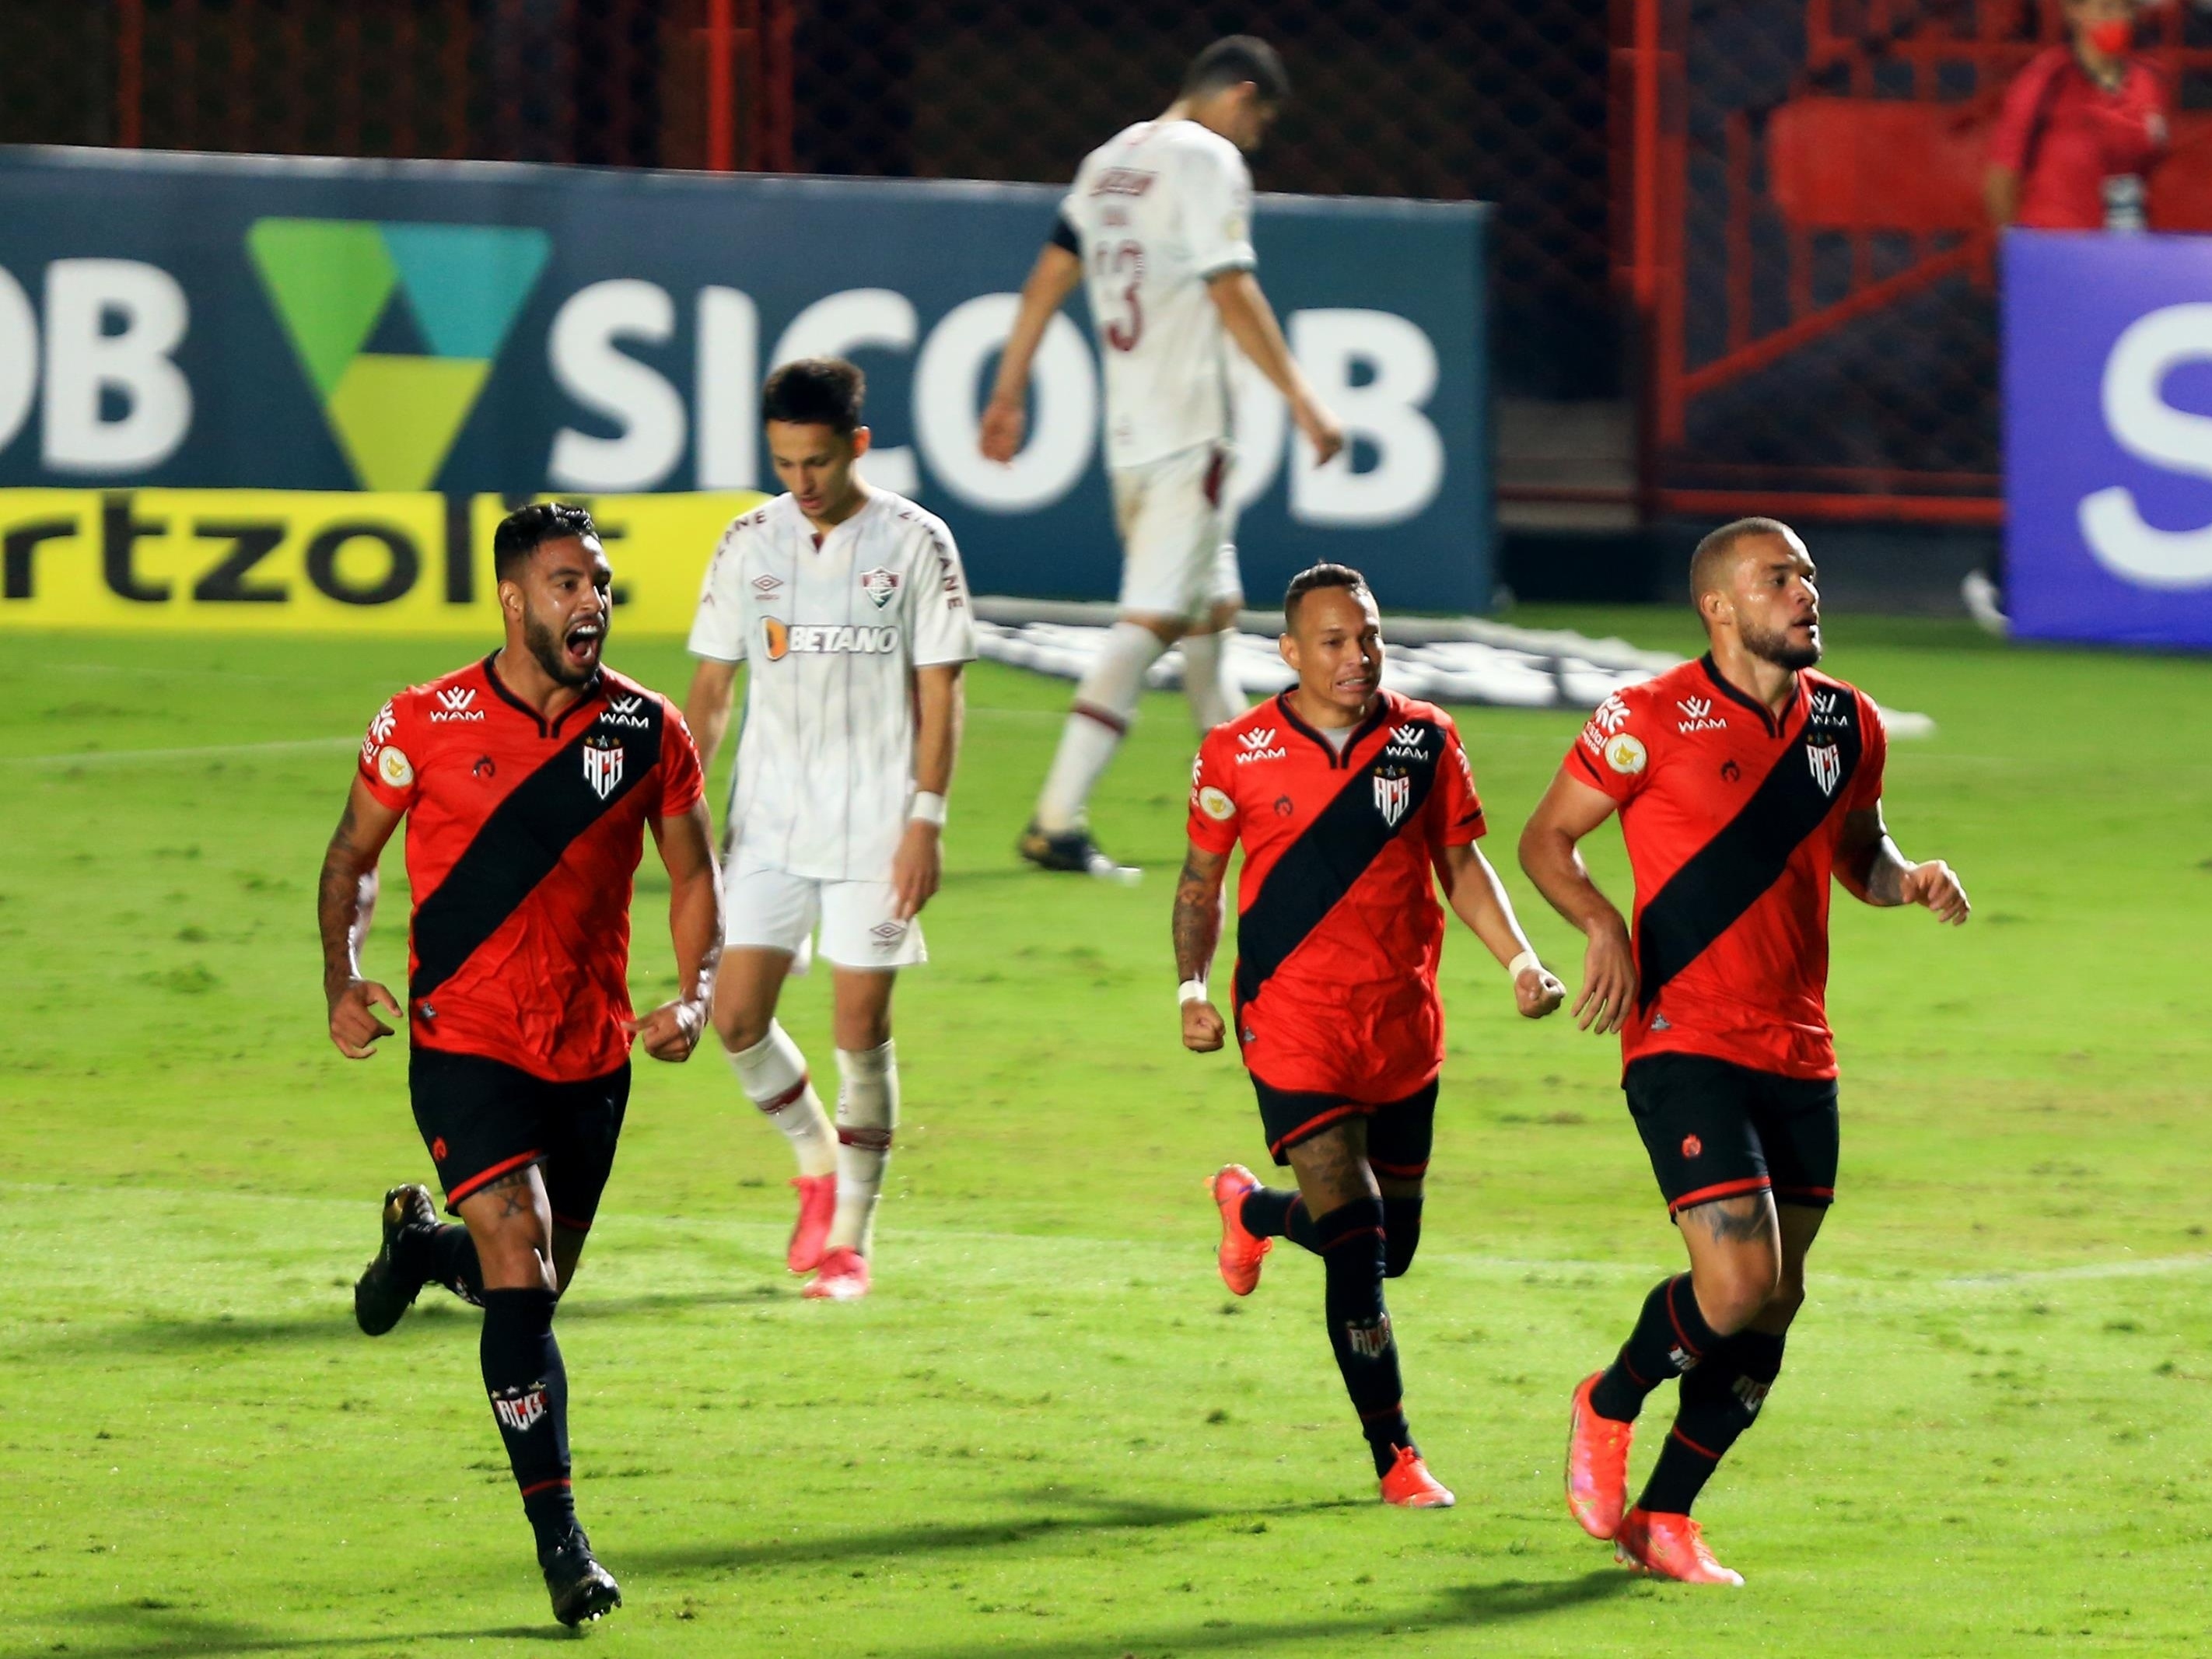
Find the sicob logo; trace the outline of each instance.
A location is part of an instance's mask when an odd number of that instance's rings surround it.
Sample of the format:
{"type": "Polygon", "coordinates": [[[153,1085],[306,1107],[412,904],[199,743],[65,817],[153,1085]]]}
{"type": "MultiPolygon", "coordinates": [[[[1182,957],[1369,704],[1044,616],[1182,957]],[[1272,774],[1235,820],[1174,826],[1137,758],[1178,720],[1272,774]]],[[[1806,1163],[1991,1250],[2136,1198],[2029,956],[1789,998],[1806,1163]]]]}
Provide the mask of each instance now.
{"type": "Polygon", "coordinates": [[[246,234],[248,251],[359,484],[372,490],[417,492],[430,488],[481,392],[501,348],[550,254],[550,238],[538,229],[451,224],[267,218],[255,222],[246,234]],[[393,348],[427,346],[427,354],[393,348]]]}

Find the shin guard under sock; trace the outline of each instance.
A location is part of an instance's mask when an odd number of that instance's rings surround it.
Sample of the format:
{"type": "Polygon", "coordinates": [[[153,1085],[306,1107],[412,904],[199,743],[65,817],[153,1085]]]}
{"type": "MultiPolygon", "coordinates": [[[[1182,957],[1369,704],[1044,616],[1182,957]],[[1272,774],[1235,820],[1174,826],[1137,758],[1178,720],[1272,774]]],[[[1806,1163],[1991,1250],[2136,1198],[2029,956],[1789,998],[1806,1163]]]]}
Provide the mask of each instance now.
{"type": "Polygon", "coordinates": [[[1255,1187],[1244,1196],[1240,1217],[1246,1230],[1258,1237],[1282,1237],[1308,1250],[1319,1254],[1321,1247],[1316,1225],[1301,1194],[1297,1191],[1255,1187]]]}
{"type": "Polygon", "coordinates": [[[1613,1363],[1600,1378],[1589,1398],[1598,1415],[1617,1421],[1632,1421],[1640,1411],[1643,1401],[1662,1381],[1691,1372],[1723,1340],[1709,1327],[1698,1308],[1689,1274],[1684,1273],[1662,1282],[1649,1293],[1636,1326],[1613,1363]]]}
{"type": "Polygon", "coordinates": [[[1638,1505],[1659,1513],[1687,1514],[1702,1488],[1729,1448],[1753,1422],[1780,1370],[1784,1340],[1782,1335],[1747,1330],[1731,1338],[1682,1378],[1677,1417],[1638,1505]]]}
{"type": "Polygon", "coordinates": [[[1380,1198],[1367,1198],[1340,1206],[1315,1221],[1326,1273],[1325,1308],[1330,1340],[1343,1381],[1370,1444],[1378,1478],[1392,1468],[1398,1448],[1413,1444],[1403,1407],[1399,1358],[1383,1296],[1384,1258],[1383,1211],[1380,1198]]]}
{"type": "Polygon", "coordinates": [[[483,1377],[541,1556],[557,1546],[574,1524],[566,1411],[568,1382],[551,1324],[558,1297],[550,1290],[514,1288],[486,1290],[480,1352],[483,1377]]]}

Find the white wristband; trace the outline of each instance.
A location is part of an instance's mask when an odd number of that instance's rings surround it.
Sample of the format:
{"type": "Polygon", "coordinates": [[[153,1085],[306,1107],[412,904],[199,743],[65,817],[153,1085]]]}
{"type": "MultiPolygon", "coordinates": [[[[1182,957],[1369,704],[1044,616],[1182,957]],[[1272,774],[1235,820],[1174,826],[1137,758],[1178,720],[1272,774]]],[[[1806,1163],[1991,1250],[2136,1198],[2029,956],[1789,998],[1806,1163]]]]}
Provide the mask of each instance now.
{"type": "Polygon", "coordinates": [[[1510,980],[1516,981],[1522,972],[1532,970],[1542,972],[1542,963],[1534,950],[1524,950],[1508,964],[1507,971],[1510,980]]]}
{"type": "Polygon", "coordinates": [[[1208,986],[1204,978],[1192,978],[1182,982],[1179,988],[1178,995],[1179,1004],[1187,1005],[1194,1001],[1203,1002],[1208,1000],[1208,986]]]}
{"type": "Polygon", "coordinates": [[[931,792],[918,792],[914,798],[909,814],[910,820],[924,822],[941,828],[946,821],[946,800],[942,794],[931,792]]]}

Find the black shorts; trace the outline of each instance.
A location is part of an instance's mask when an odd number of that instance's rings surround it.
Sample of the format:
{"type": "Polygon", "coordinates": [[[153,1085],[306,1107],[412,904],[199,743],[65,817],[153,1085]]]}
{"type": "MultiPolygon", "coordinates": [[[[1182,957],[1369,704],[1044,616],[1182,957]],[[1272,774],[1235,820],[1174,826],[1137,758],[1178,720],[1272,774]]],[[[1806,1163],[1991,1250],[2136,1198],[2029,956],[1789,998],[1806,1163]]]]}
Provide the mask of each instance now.
{"type": "Polygon", "coordinates": [[[1623,1083],[1629,1106],[1671,1214],[1698,1204],[1769,1189],[1778,1202],[1823,1208],[1832,1201],[1838,1158],[1838,1085],[1834,1079],[1807,1080],[1779,1076],[1698,1054],[1664,1054],[1640,1058],[1627,1066],[1623,1083]]]}
{"type": "Polygon", "coordinates": [[[1437,1084],[1435,1079],[1403,1099],[1377,1105],[1348,1102],[1335,1095],[1281,1091],[1252,1076],[1270,1154],[1278,1166],[1288,1166],[1287,1150],[1350,1115],[1367,1118],[1367,1160],[1379,1176],[1410,1181],[1422,1178],[1430,1159],[1437,1084]]]}
{"type": "Polygon", "coordinates": [[[629,1062],[603,1078],[580,1082],[551,1083],[489,1058],[416,1047],[410,1051],[409,1079],[413,1112],[453,1214],[460,1202],[500,1176],[532,1164],[541,1164],[553,1220],[574,1231],[588,1231],[612,1168],[631,1079],[629,1062]]]}

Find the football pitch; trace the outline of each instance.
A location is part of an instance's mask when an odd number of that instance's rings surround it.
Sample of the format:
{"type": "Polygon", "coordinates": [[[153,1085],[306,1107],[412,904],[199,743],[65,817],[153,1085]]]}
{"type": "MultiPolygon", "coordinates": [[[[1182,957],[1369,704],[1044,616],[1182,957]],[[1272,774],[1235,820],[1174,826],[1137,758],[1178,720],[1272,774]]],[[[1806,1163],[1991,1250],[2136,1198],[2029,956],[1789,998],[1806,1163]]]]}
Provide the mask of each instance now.
{"type": "MultiPolygon", "coordinates": [[[[710,1045],[680,1069],[640,1060],[621,1160],[562,1317],[580,1512],[627,1604],[580,1638],[611,1654],[1080,1656],[2202,1652],[2212,1528],[2212,1136],[2207,1136],[2212,797],[2201,662],[1996,647],[1959,627],[1834,617],[1827,666],[1940,730],[1892,746],[1885,806],[1906,854],[1950,859],[1978,906],[1964,931],[1837,898],[1830,1004],[1844,1060],[1844,1173],[1780,1384],[1698,1508],[1737,1593],[1635,1580],[1569,1520],[1559,1493],[1567,1393],[1623,1336],[1646,1287],[1680,1257],[1617,1088],[1617,1043],[1515,1018],[1502,974],[1456,926],[1443,964],[1451,1038],[1421,1256],[1390,1290],[1414,1429],[1456,1510],[1384,1510],[1321,1329],[1319,1264],[1285,1247],[1247,1302],[1223,1291],[1203,1178],[1224,1160],[1265,1164],[1249,1091],[1232,1056],[1180,1050],[1167,929],[1192,740],[1180,700],[1153,696],[1096,811],[1103,843],[1148,869],[1135,890],[1027,872],[1009,850],[1056,737],[1066,685],[979,665],[925,969],[897,993],[905,1106],[866,1303],[804,1304],[781,1266],[791,1161],[710,1045]]],[[[494,643],[15,634],[0,655],[0,687],[19,714],[0,764],[0,1513],[9,1578],[0,1656],[497,1654],[557,1640],[476,1369],[477,1316],[432,1291],[389,1337],[362,1338],[349,1303],[386,1184],[430,1175],[405,1104],[404,1050],[349,1065],[324,1036],[313,886],[362,726],[384,697],[494,643]]],[[[1513,866],[1511,843],[1580,721],[1569,714],[1461,713],[1509,888],[1540,949],[1572,986],[1581,953],[1513,866]]],[[[648,850],[640,882],[633,984],[641,1002],[672,984],[659,866],[648,850]]],[[[1687,611],[1549,611],[1515,618],[1694,650],[1687,611]]],[[[617,635],[611,660],[680,700],[690,667],[678,646],[617,635]]],[[[824,976],[796,982],[782,1015],[821,1076],[831,1073],[824,976]]],[[[368,964],[403,981],[405,880],[395,844],[368,964]]],[[[1600,880],[1626,897],[1617,832],[1594,837],[1600,880]]],[[[1664,1389],[1645,1413],[1638,1480],[1674,1410],[1664,1389]]]]}

